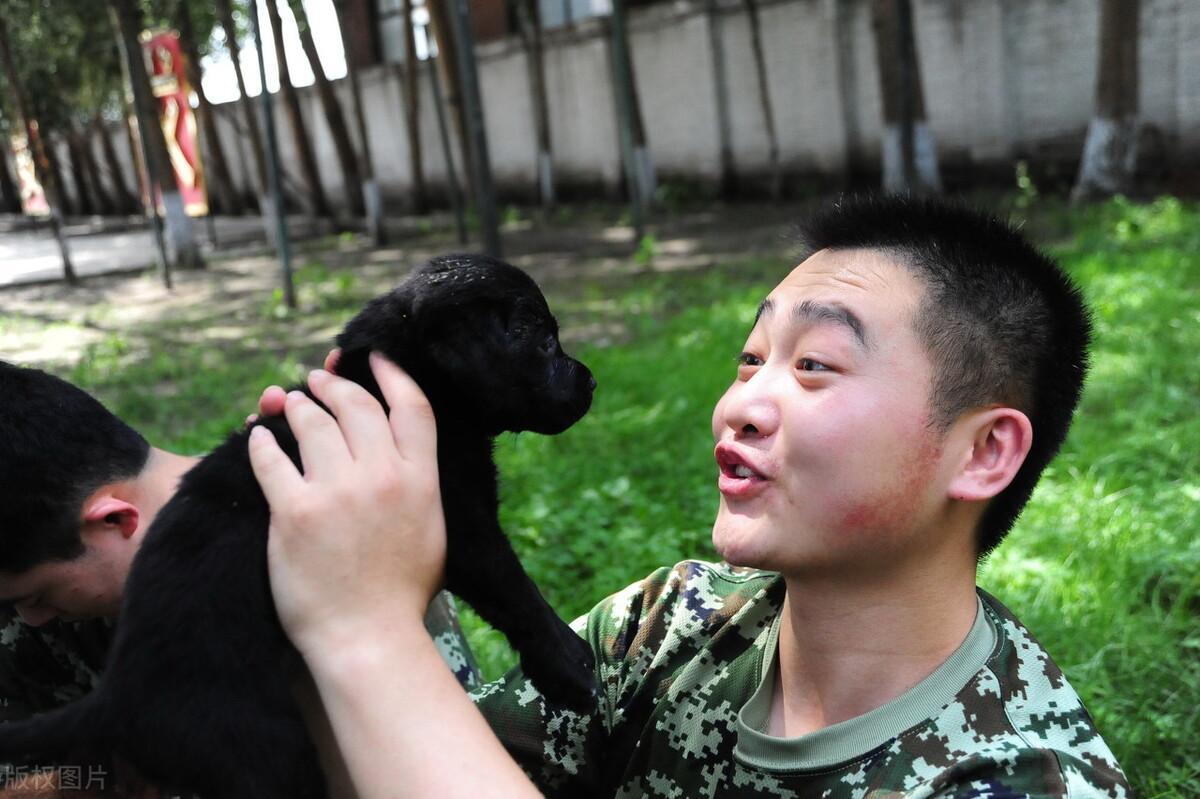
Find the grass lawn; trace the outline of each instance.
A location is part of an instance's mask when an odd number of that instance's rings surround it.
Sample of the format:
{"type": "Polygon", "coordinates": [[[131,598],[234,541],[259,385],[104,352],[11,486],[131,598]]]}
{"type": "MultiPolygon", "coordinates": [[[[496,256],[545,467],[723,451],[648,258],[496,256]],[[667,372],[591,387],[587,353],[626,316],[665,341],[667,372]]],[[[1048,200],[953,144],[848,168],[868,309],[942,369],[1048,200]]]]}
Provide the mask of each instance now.
{"type": "MultiPolygon", "coordinates": [[[[1034,630],[1079,691],[1142,797],[1200,797],[1200,538],[1196,537],[1200,481],[1200,207],[1167,198],[1145,206],[1119,201],[1074,211],[1050,198],[1022,207],[1001,203],[1077,277],[1094,310],[1097,336],[1092,372],[1073,432],[1009,539],[982,569],[980,582],[1034,630]]],[[[596,321],[618,322],[622,334],[574,347],[600,383],[593,411],[562,437],[505,436],[497,455],[504,479],[502,520],[537,582],[565,618],[583,613],[605,595],[664,565],[689,557],[712,558],[709,530],[716,504],[709,421],[713,404],[734,374],[734,361],[759,301],[788,266],[783,257],[724,261],[712,269],[547,284],[552,304],[567,327],[591,329],[596,321]]],[[[266,296],[244,335],[217,348],[194,333],[197,320],[159,319],[152,328],[108,335],[60,373],[94,392],[159,445],[199,452],[213,444],[252,407],[262,385],[294,380],[303,365],[315,366],[324,350],[279,352],[278,345],[299,320],[282,314],[266,296]]],[[[373,292],[350,272],[312,266],[304,276],[305,325],[337,324],[373,292]]],[[[496,676],[513,661],[502,639],[467,613],[468,634],[487,676],[496,676]]],[[[0,335],[19,323],[0,319],[0,335]]]]}

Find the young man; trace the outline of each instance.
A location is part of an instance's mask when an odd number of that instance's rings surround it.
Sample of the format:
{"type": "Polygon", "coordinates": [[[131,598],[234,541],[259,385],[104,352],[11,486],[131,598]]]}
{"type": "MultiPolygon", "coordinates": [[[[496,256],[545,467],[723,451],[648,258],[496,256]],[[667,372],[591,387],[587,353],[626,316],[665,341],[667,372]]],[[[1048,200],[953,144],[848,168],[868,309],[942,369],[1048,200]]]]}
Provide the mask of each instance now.
{"type": "MultiPolygon", "coordinates": [[[[85,392],[45,372],[0,362],[0,499],[6,512],[0,526],[0,722],[23,719],[78,698],[93,689],[103,668],[129,568],[144,535],[157,514],[175,492],[179,479],[199,458],[181,456],[154,447],[85,392]]],[[[431,605],[428,619],[447,655],[462,638],[450,603],[441,600],[431,605]]],[[[113,775],[73,768],[63,781],[77,788],[113,787],[113,775]]],[[[459,646],[450,659],[462,684],[473,687],[476,675],[468,653],[459,646]]],[[[54,778],[40,774],[25,781],[27,789],[35,792],[54,783],[54,778]]],[[[17,772],[32,775],[36,763],[17,772]]]]}
{"type": "Polygon", "coordinates": [[[578,624],[596,652],[600,694],[594,712],[580,715],[548,706],[519,673],[476,692],[475,699],[499,741],[446,677],[420,625],[420,613],[439,583],[445,543],[437,486],[434,425],[420,392],[398,369],[376,365],[391,417],[362,400],[360,388],[320,371],[309,382],[337,422],[302,395],[265,394],[264,410],[284,410],[322,474],[300,476],[264,432],[251,438],[251,457],[272,506],[271,575],[282,619],[310,666],[361,796],[523,796],[539,790],[553,796],[703,797],[1126,797],[1132,791],[1073,690],[1036,640],[999,602],[975,587],[976,563],[1005,536],[1066,434],[1083,383],[1090,323],[1078,294],[1056,266],[1000,222],[931,200],[879,199],[842,202],[813,217],[804,228],[809,255],[766,299],[740,357],[737,376],[712,414],[720,500],[712,540],[729,566],[688,562],[659,572],[604,601],[578,624]]]}

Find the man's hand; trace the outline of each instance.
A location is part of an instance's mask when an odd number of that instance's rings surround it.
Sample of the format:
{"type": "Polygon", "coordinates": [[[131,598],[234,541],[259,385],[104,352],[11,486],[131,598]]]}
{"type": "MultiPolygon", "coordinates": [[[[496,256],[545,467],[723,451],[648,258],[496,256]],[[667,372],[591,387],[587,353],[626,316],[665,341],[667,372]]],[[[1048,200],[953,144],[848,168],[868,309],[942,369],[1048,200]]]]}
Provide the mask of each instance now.
{"type": "Polygon", "coordinates": [[[309,388],[332,412],[332,416],[299,391],[280,397],[274,387],[266,392],[259,409],[268,414],[281,405],[299,445],[304,471],[301,475],[264,427],[255,428],[249,440],[250,461],[271,508],[268,559],[272,591],[284,630],[303,654],[388,629],[400,613],[418,621],[441,584],[445,558],[445,527],[439,490],[434,416],[425,395],[410,377],[389,361],[373,353],[370,366],[391,409],[390,417],[362,387],[318,369],[309,376],[309,388]]]}

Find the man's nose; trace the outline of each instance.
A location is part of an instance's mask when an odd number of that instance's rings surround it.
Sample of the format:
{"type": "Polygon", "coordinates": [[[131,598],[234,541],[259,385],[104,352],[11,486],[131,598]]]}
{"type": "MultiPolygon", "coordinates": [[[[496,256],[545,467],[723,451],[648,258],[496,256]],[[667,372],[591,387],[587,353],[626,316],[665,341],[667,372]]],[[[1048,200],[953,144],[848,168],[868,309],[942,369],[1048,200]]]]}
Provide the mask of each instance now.
{"type": "Polygon", "coordinates": [[[19,603],[13,607],[21,619],[24,623],[34,627],[40,627],[54,620],[58,615],[58,610],[46,607],[25,605],[19,603]]]}
{"type": "Polygon", "coordinates": [[[780,418],[780,408],[772,384],[772,375],[763,370],[746,382],[726,407],[726,425],[734,432],[735,436],[770,436],[778,429],[780,418]]]}

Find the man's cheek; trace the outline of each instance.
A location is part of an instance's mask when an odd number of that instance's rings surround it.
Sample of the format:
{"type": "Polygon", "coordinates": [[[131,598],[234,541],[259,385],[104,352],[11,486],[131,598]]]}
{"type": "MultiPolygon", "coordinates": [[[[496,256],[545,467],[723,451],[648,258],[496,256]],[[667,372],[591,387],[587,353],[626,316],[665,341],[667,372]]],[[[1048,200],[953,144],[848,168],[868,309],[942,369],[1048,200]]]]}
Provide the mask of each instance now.
{"type": "Polygon", "coordinates": [[[838,529],[845,535],[888,537],[904,533],[916,523],[938,465],[941,454],[940,448],[930,443],[925,443],[915,447],[911,454],[898,460],[896,469],[891,469],[881,464],[875,467],[885,473],[890,472],[889,478],[867,490],[844,497],[839,515],[838,529]]]}

